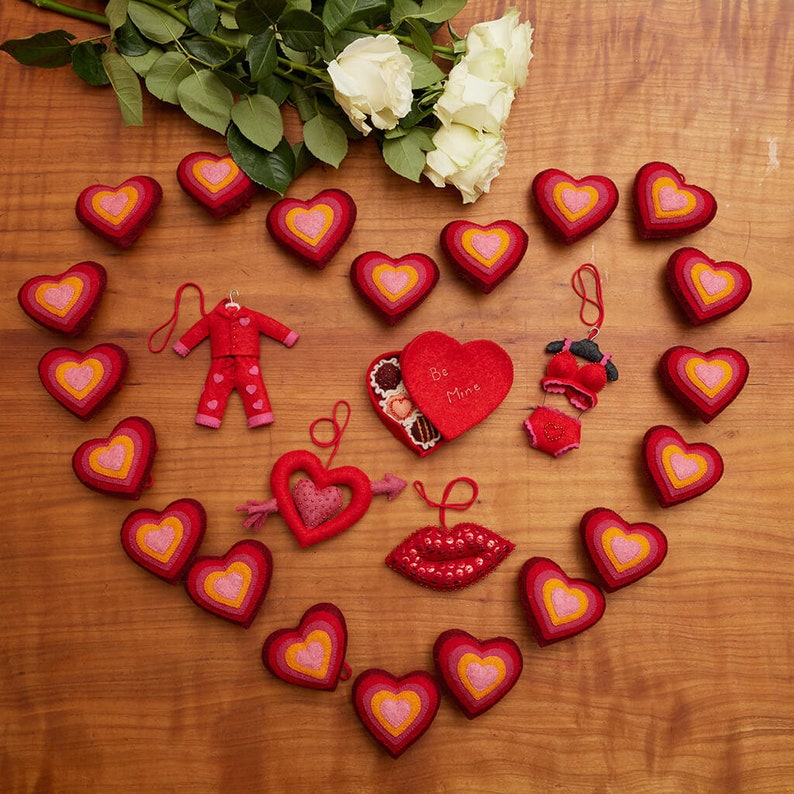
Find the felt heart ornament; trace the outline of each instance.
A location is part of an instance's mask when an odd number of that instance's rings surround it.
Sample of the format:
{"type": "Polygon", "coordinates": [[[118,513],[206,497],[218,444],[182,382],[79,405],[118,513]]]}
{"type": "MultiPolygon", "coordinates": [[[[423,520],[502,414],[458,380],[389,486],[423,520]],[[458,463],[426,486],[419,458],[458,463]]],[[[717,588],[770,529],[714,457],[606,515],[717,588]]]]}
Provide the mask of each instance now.
{"type": "Polygon", "coordinates": [[[356,219],[357,209],[353,198],[343,190],[330,189],[322,191],[309,200],[305,201],[293,198],[285,198],[278,201],[271,207],[266,219],[267,229],[275,242],[306,263],[322,270],[339,250],[350,234],[356,219]]]}
{"type": "Polygon", "coordinates": [[[306,610],[295,629],[287,628],[279,629],[271,633],[264,642],[262,650],[262,662],[272,675],[289,683],[314,689],[331,691],[336,689],[339,680],[347,680],[351,672],[344,662],[347,645],[347,629],[343,613],[332,603],[318,603],[306,610]]]}
{"type": "Polygon", "coordinates": [[[440,275],[436,263],[426,255],[419,253],[413,253],[394,259],[387,255],[377,251],[370,251],[360,255],[353,261],[350,272],[351,282],[358,293],[390,325],[394,325],[423,302],[435,286],[440,275]]]}
{"type": "Polygon", "coordinates": [[[107,278],[106,268],[95,262],[85,260],[56,275],[38,275],[26,281],[18,291],[18,301],[23,311],[33,320],[44,327],[72,336],[78,336],[92,320],[106,288],[107,278]]]}
{"type": "Polygon", "coordinates": [[[106,343],[95,346],[83,353],[67,348],[56,348],[48,352],[41,358],[38,368],[40,380],[47,391],[64,407],[82,420],[89,420],[122,385],[128,368],[128,357],[126,351],[118,345],[106,343]]]}
{"type": "Polygon", "coordinates": [[[658,527],[649,523],[629,523],[614,511],[599,506],[585,513],[580,522],[580,532],[585,547],[607,591],[613,592],[644,577],[660,566],[666,556],[668,546],[666,536],[658,527]]]}
{"type": "Polygon", "coordinates": [[[382,669],[372,668],[361,673],[354,682],[352,695],[355,709],[364,726],[375,739],[394,758],[399,757],[428,730],[437,713],[440,701],[440,690],[436,678],[424,671],[413,671],[401,677],[397,677],[382,669]]]}
{"type": "Polygon", "coordinates": [[[749,296],[752,288],[752,282],[748,271],[738,263],[727,261],[717,262],[695,248],[680,248],[671,255],[667,264],[667,281],[672,293],[691,324],[697,326],[713,321],[734,311],[742,305],[749,296]]]}
{"type": "Polygon", "coordinates": [[[688,410],[706,423],[710,422],[734,401],[744,386],[749,374],[749,364],[740,352],[731,348],[716,348],[704,353],[688,346],[674,346],[665,351],[660,360],[659,370],[663,383],[674,397],[688,410]]]}
{"type": "Polygon", "coordinates": [[[239,167],[229,155],[217,155],[207,152],[199,151],[189,154],[181,160],[177,168],[177,179],[182,189],[214,218],[219,219],[240,211],[249,205],[251,199],[260,189],[239,167]]]}
{"type": "Polygon", "coordinates": [[[139,509],[129,514],[122,524],[121,533],[122,546],[129,557],[140,566],[169,583],[176,584],[182,580],[196,553],[205,533],[206,525],[206,513],[201,502],[187,498],[174,501],[163,510],[139,509]]]}
{"type": "Polygon", "coordinates": [[[478,717],[496,704],[514,687],[523,669],[523,657],[517,644],[506,636],[480,640],[460,629],[450,629],[439,635],[434,645],[433,654],[436,668],[446,688],[469,720],[478,717]]]}
{"type": "Polygon", "coordinates": [[[440,233],[440,245],[457,274],[486,294],[491,292],[517,268],[526,253],[528,242],[528,235],[519,225],[510,220],[498,220],[486,225],[481,225],[465,220],[456,220],[447,224],[440,233]]]}
{"type": "Polygon", "coordinates": [[[91,439],[81,444],[73,455],[72,465],[77,478],[90,489],[108,495],[135,500],[139,499],[144,488],[151,485],[150,476],[157,447],[154,427],[145,419],[134,415],[119,421],[108,437],[91,439]]]}
{"type": "Polygon", "coordinates": [[[722,458],[716,448],[704,443],[688,444],[674,428],[658,424],[647,431],[642,442],[643,467],[650,485],[661,507],[669,507],[699,496],[712,488],[722,477],[724,466],[722,458]]]}
{"type": "Polygon", "coordinates": [[[557,564],[548,558],[534,557],[525,562],[519,573],[519,589],[521,601],[536,640],[541,647],[572,637],[590,628],[601,619],[605,610],[605,598],[597,585],[583,579],[569,578],[557,564]]]}
{"type": "Polygon", "coordinates": [[[186,581],[186,589],[189,596],[197,605],[211,613],[247,629],[252,624],[266,597],[272,575],[273,565],[271,552],[263,543],[253,540],[244,540],[234,544],[222,557],[206,556],[197,558],[189,569],[186,581]]]}
{"type": "Polygon", "coordinates": [[[687,183],[684,176],[670,165],[662,162],[650,162],[641,167],[636,175],[633,188],[634,217],[639,234],[643,239],[670,238],[690,234],[707,226],[717,213],[717,203],[712,194],[703,188],[687,183]]]}
{"type": "Polygon", "coordinates": [[[115,187],[99,184],[92,185],[84,189],[77,198],[75,212],[78,219],[87,229],[103,239],[123,249],[129,248],[142,234],[152,219],[162,199],[163,192],[159,183],[151,177],[141,175],[132,177],[115,187]]]}
{"type": "Polygon", "coordinates": [[[568,246],[596,230],[609,219],[618,204],[619,196],[615,182],[601,175],[589,175],[577,180],[562,170],[551,168],[537,174],[532,182],[531,193],[539,218],[552,234],[568,246]]]}

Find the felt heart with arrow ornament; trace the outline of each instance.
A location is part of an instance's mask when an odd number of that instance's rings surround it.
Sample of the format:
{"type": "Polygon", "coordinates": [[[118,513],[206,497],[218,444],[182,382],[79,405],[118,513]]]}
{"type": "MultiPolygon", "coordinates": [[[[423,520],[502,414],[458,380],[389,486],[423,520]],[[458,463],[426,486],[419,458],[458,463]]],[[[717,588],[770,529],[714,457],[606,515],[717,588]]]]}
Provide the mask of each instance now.
{"type": "Polygon", "coordinates": [[[181,160],[177,168],[177,178],[181,188],[214,218],[219,219],[240,211],[249,204],[251,198],[258,192],[259,188],[239,167],[229,155],[221,156],[202,151],[190,153],[181,160]]]}

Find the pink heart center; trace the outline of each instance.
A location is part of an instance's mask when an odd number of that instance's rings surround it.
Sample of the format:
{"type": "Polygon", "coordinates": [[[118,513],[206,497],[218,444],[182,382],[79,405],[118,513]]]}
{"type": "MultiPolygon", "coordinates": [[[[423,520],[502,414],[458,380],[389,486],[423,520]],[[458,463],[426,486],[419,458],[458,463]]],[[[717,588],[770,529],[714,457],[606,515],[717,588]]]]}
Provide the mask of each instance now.
{"type": "Polygon", "coordinates": [[[676,476],[679,480],[684,480],[698,473],[699,467],[696,461],[676,453],[670,456],[670,464],[676,476]]]}
{"type": "Polygon", "coordinates": [[[126,458],[126,451],[121,444],[115,444],[104,450],[97,456],[97,461],[102,467],[112,471],[119,471],[122,467],[126,458]]]}
{"type": "Polygon", "coordinates": [[[501,241],[498,236],[491,234],[486,234],[478,233],[471,236],[471,244],[475,251],[481,255],[484,259],[489,260],[496,254],[500,247],[501,241]]]}
{"type": "Polygon", "coordinates": [[[400,699],[390,699],[384,701],[381,705],[380,710],[382,715],[392,727],[397,728],[404,723],[409,716],[411,711],[411,706],[408,701],[400,699]]]}
{"type": "Polygon", "coordinates": [[[468,679],[475,689],[481,691],[486,689],[494,683],[498,679],[499,672],[494,665],[483,665],[472,661],[466,668],[466,674],[468,679]]]}
{"type": "Polygon", "coordinates": [[[250,318],[248,317],[244,317],[240,318],[239,323],[242,327],[247,327],[250,323],[250,318]]]}
{"type": "Polygon", "coordinates": [[[314,670],[320,670],[324,659],[324,649],[321,643],[317,641],[313,641],[308,643],[306,647],[298,650],[295,656],[296,661],[302,666],[314,670]]]}
{"type": "Polygon", "coordinates": [[[715,388],[722,380],[724,373],[721,366],[702,363],[695,366],[695,375],[710,389],[715,388]]]}
{"type": "Polygon", "coordinates": [[[226,162],[219,162],[215,163],[207,163],[202,165],[200,170],[202,175],[206,181],[213,185],[217,185],[227,177],[231,170],[230,165],[226,162]]]}
{"type": "Polygon", "coordinates": [[[565,617],[576,613],[580,606],[579,600],[574,595],[567,593],[559,587],[552,591],[551,600],[553,606],[556,614],[560,617],[565,617]]]}
{"type": "Polygon", "coordinates": [[[617,536],[612,539],[610,546],[615,557],[622,566],[638,557],[642,550],[640,544],[633,539],[617,536]]]}
{"type": "Polygon", "coordinates": [[[72,286],[68,284],[62,284],[57,287],[53,287],[44,291],[44,298],[45,302],[56,309],[61,310],[67,306],[74,294],[74,290],[72,286]]]}
{"type": "Polygon", "coordinates": [[[590,202],[591,198],[588,192],[583,190],[575,190],[568,188],[561,191],[561,198],[564,205],[571,213],[576,213],[587,207],[590,202]]]}
{"type": "Polygon", "coordinates": [[[173,542],[175,535],[174,528],[167,525],[145,533],[143,540],[145,545],[154,552],[161,555],[165,553],[170,547],[173,542]]]}
{"type": "Polygon", "coordinates": [[[728,284],[727,280],[722,276],[706,270],[700,274],[700,282],[707,294],[710,296],[716,295],[722,292],[727,288],[728,284]]]}
{"type": "Polygon", "coordinates": [[[316,238],[323,229],[326,219],[325,214],[320,210],[315,210],[310,212],[296,214],[293,221],[296,228],[303,234],[312,239],[316,238]]]}
{"type": "Polygon", "coordinates": [[[398,294],[406,287],[409,281],[409,275],[403,271],[392,271],[384,271],[379,278],[382,284],[391,294],[398,294]]]}
{"type": "Polygon", "coordinates": [[[341,489],[336,486],[328,486],[319,490],[311,479],[301,479],[295,485],[292,491],[293,500],[305,527],[312,530],[336,514],[343,507],[343,497],[341,489]]]}
{"type": "Polygon", "coordinates": [[[82,391],[91,381],[94,373],[92,367],[86,366],[70,368],[64,374],[64,378],[69,385],[76,391],[82,391]]]}
{"type": "Polygon", "coordinates": [[[129,196],[123,192],[110,195],[102,196],[99,202],[100,206],[109,214],[113,216],[117,216],[121,214],[125,208],[129,200],[129,196]]]}
{"type": "Polygon", "coordinates": [[[668,185],[662,187],[659,191],[659,203],[662,210],[668,212],[684,209],[687,205],[687,199],[686,195],[676,190],[672,187],[668,185]]]}
{"type": "Polygon", "coordinates": [[[217,594],[230,601],[235,601],[239,595],[243,586],[244,581],[242,575],[235,571],[232,571],[214,581],[213,587],[217,594]]]}

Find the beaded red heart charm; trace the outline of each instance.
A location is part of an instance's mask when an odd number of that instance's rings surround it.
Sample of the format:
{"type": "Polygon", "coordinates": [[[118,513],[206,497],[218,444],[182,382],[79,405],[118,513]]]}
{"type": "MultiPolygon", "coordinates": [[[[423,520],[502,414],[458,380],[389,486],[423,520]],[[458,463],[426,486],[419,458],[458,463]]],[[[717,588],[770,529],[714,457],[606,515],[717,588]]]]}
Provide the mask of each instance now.
{"type": "Polygon", "coordinates": [[[306,263],[322,270],[346,241],[356,220],[357,209],[353,198],[343,190],[330,189],[322,191],[306,202],[292,197],[278,200],[271,208],[266,219],[267,228],[275,242],[306,263]]]}
{"type": "Polygon", "coordinates": [[[397,758],[421,737],[429,728],[437,713],[440,701],[440,690],[435,678],[425,671],[414,671],[402,677],[397,677],[382,669],[372,668],[360,673],[353,685],[353,700],[355,709],[364,726],[392,757],[397,758]]]}
{"type": "Polygon", "coordinates": [[[152,219],[162,199],[162,188],[156,180],[148,176],[140,175],[131,178],[115,187],[99,184],[89,186],[79,194],[74,210],[78,219],[91,232],[122,249],[128,248],[138,239],[152,219]]]}
{"type": "Polygon", "coordinates": [[[650,162],[641,167],[636,175],[633,188],[634,215],[637,228],[641,237],[645,239],[668,238],[690,234],[707,226],[717,213],[717,203],[712,194],[703,188],[687,183],[684,176],[670,165],[662,162],[650,162]]]}
{"type": "Polygon", "coordinates": [[[105,268],[96,262],[86,261],[75,265],[60,274],[35,276],[24,283],[18,292],[18,302],[25,313],[33,320],[44,327],[72,336],[78,336],[91,321],[105,291],[107,276],[105,268]]]}
{"type": "Polygon", "coordinates": [[[532,183],[531,192],[540,220],[562,243],[571,244],[594,231],[606,222],[615,210],[619,197],[617,188],[613,181],[601,175],[589,175],[577,180],[562,170],[551,168],[538,173],[532,183]]]}
{"type": "Polygon", "coordinates": [[[174,584],[182,580],[204,536],[206,527],[206,513],[201,503],[196,500],[187,498],[174,501],[161,511],[146,509],[135,510],[124,520],[121,530],[121,543],[126,553],[135,563],[169,583],[174,584]]]}
{"type": "Polygon", "coordinates": [[[580,522],[580,532],[585,546],[605,588],[611,592],[637,581],[650,573],[661,565],[666,555],[668,546],[666,536],[658,527],[649,523],[628,523],[612,510],[600,506],[585,513],[580,522]]]}
{"type": "Polygon", "coordinates": [[[433,652],[435,665],[446,687],[468,719],[472,719],[482,714],[496,704],[511,690],[518,680],[523,669],[523,657],[517,644],[509,638],[501,637],[480,640],[460,629],[451,629],[442,633],[435,642],[433,652]]]}
{"type": "Polygon", "coordinates": [[[572,637],[590,628],[601,619],[605,610],[605,600],[602,592],[596,585],[583,579],[569,578],[558,565],[548,558],[534,557],[525,562],[519,574],[519,589],[521,601],[536,640],[541,647],[572,637]]]}
{"type": "Polygon", "coordinates": [[[712,488],[722,476],[724,468],[721,456],[715,448],[705,443],[688,444],[674,428],[658,424],[647,431],[642,442],[643,467],[651,487],[661,507],[669,507],[701,495],[712,488]]]}
{"type": "Polygon", "coordinates": [[[128,366],[128,357],[126,351],[118,345],[106,343],[95,346],[83,353],[67,348],[56,348],[46,353],[39,362],[38,370],[41,381],[46,390],[71,413],[84,420],[90,419],[122,385],[128,366]]]}
{"type": "Polygon", "coordinates": [[[509,220],[498,220],[486,225],[481,225],[465,220],[457,220],[449,223],[442,229],[439,244],[458,274],[486,294],[491,292],[516,269],[525,255],[528,244],[528,235],[518,224],[509,220]]]}
{"type": "Polygon", "coordinates": [[[237,212],[249,205],[250,200],[260,189],[239,167],[230,155],[220,156],[208,152],[200,151],[189,154],[181,160],[177,168],[177,179],[182,189],[215,219],[220,219],[237,212]]]}

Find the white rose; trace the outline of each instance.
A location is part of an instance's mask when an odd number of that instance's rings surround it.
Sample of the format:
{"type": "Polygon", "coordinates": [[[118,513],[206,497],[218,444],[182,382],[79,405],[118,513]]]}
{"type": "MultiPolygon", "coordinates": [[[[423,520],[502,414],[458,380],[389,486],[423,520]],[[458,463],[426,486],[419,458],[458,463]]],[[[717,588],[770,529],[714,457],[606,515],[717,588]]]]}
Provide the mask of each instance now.
{"type": "Polygon", "coordinates": [[[469,126],[458,124],[452,124],[447,127],[442,126],[434,135],[433,142],[435,149],[427,154],[424,173],[436,187],[443,187],[447,184],[453,185],[460,191],[464,204],[476,201],[481,194],[489,191],[491,182],[498,174],[505,161],[507,147],[501,135],[486,132],[478,133],[469,126]]]}
{"type": "Polygon", "coordinates": [[[367,120],[375,127],[382,130],[393,129],[410,110],[413,98],[411,85],[413,74],[411,59],[400,50],[397,40],[388,34],[356,39],[328,64],[327,70],[333,84],[335,99],[345,112],[353,125],[366,136],[372,129],[367,120]]]}
{"type": "Polygon", "coordinates": [[[513,7],[500,19],[476,24],[472,26],[466,36],[466,58],[469,63],[470,72],[486,80],[503,81],[515,90],[523,86],[526,80],[528,65],[533,56],[531,50],[533,30],[529,22],[519,24],[519,11],[513,7]]]}

